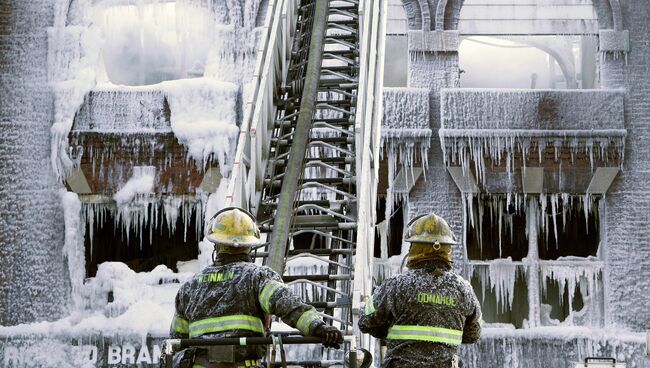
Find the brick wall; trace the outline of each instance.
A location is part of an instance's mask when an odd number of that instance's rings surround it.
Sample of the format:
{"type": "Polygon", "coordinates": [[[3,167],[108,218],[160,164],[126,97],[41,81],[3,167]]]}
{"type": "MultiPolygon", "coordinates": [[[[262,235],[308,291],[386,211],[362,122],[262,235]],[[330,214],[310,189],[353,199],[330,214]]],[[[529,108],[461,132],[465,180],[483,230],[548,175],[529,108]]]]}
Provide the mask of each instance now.
{"type": "Polygon", "coordinates": [[[0,1],[0,133],[0,243],[0,325],[9,325],[40,320],[51,320],[59,318],[65,312],[69,283],[62,249],[64,236],[63,215],[57,190],[63,187],[53,177],[49,158],[50,150],[50,128],[53,117],[53,96],[47,82],[47,53],[48,49],[46,28],[53,23],[53,1],[36,0],[28,1],[0,1]]]}

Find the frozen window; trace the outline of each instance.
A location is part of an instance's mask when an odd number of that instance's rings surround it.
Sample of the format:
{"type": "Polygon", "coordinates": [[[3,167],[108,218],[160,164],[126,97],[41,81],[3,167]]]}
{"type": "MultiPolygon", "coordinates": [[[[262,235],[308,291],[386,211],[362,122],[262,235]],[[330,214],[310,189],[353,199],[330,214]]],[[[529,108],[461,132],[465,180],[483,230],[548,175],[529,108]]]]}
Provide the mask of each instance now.
{"type": "Polygon", "coordinates": [[[403,5],[402,0],[388,0],[387,8],[386,31],[386,35],[399,35],[397,34],[405,35],[408,30],[408,24],[406,12],[403,5]]]}
{"type": "Polygon", "coordinates": [[[548,198],[545,208],[545,231],[539,235],[539,259],[550,260],[571,256],[584,257],[597,256],[600,239],[598,201],[588,201],[580,200],[584,197],[575,197],[566,196],[557,198],[556,203],[548,198]]]}
{"type": "Polygon", "coordinates": [[[481,303],[482,315],[483,320],[492,324],[511,324],[518,328],[522,328],[525,320],[529,317],[529,312],[527,283],[523,267],[519,267],[514,265],[508,269],[508,267],[503,267],[495,273],[494,269],[500,267],[492,267],[488,264],[473,265],[474,271],[472,274],[471,283],[476,292],[481,303]],[[506,271],[499,274],[499,271],[506,271]]]}
{"type": "Polygon", "coordinates": [[[581,89],[598,88],[597,71],[597,36],[502,36],[498,37],[480,36],[463,37],[459,49],[460,86],[466,88],[513,88],[536,89],[581,89]]]}
{"type": "Polygon", "coordinates": [[[386,218],[386,196],[378,197],[376,213],[377,213],[377,220],[378,225],[375,229],[374,258],[390,257],[401,254],[402,246],[402,240],[404,228],[404,214],[403,207],[401,202],[396,202],[393,204],[392,211],[387,223],[385,222],[386,218]],[[386,242],[385,249],[382,249],[382,242],[386,242]]]}
{"type": "Polygon", "coordinates": [[[98,203],[83,203],[85,223],[85,243],[86,277],[94,277],[99,264],[106,262],[122,262],[137,272],[151,271],[157,266],[162,264],[177,272],[177,262],[197,259],[199,242],[202,238],[203,215],[200,202],[183,201],[177,198],[169,201],[134,202],[121,208],[116,207],[115,202],[110,201],[98,203]]]}
{"type": "Polygon", "coordinates": [[[481,195],[472,198],[470,215],[466,235],[467,253],[470,260],[490,260],[509,257],[515,261],[519,261],[526,256],[528,249],[528,241],[525,230],[526,226],[525,208],[520,207],[513,201],[509,202],[505,196],[481,195]]]}
{"type": "Polygon", "coordinates": [[[385,40],[384,81],[384,87],[407,87],[408,60],[408,52],[407,35],[388,35],[385,40]]]}
{"type": "Polygon", "coordinates": [[[112,83],[135,86],[153,84],[168,80],[203,76],[205,65],[210,47],[210,35],[214,33],[210,28],[211,22],[208,9],[179,2],[156,2],[147,4],[109,6],[98,10],[95,18],[103,32],[104,41],[102,53],[107,76],[112,83]]]}
{"type": "Polygon", "coordinates": [[[465,243],[471,282],[482,305],[485,322],[493,324],[511,324],[518,328],[542,325],[602,325],[603,305],[602,273],[603,263],[599,258],[600,236],[600,200],[596,197],[585,195],[556,194],[534,196],[491,194],[471,194],[465,196],[465,243]]]}

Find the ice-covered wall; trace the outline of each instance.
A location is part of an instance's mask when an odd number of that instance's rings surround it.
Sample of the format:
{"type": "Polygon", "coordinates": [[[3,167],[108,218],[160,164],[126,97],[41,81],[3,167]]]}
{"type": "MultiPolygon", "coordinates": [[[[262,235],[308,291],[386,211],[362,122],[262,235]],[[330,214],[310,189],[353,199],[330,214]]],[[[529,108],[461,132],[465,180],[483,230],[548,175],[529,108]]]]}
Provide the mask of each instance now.
{"type": "MultiPolygon", "coordinates": [[[[463,348],[463,354],[469,367],[500,366],[518,366],[521,361],[532,367],[565,366],[569,360],[583,359],[589,354],[613,356],[636,367],[648,366],[650,359],[643,357],[642,331],[650,329],[650,280],[650,235],[647,230],[650,210],[648,195],[650,164],[650,88],[650,8],[645,0],[621,2],[624,29],[629,30],[629,45],[625,44],[625,34],[620,34],[621,44],[605,45],[613,51],[600,50],[599,74],[603,90],[565,96],[559,90],[549,111],[537,102],[524,103],[516,117],[502,120],[508,127],[493,119],[494,128],[510,128],[529,129],[532,123],[547,129],[579,129],[587,132],[591,129],[626,129],[624,166],[606,196],[603,217],[602,258],[604,262],[605,330],[614,331],[618,336],[603,336],[603,329],[567,336],[572,329],[553,329],[546,331],[486,331],[483,341],[477,346],[463,348]],[[539,119],[541,113],[553,113],[554,119],[539,119]],[[632,339],[622,338],[625,331],[634,331],[632,339]],[[549,357],[556,359],[549,365],[549,357]]],[[[463,234],[463,208],[460,194],[446,170],[438,137],[441,119],[439,95],[441,88],[457,88],[458,66],[457,52],[444,50],[410,52],[409,71],[409,86],[429,89],[431,98],[431,111],[429,115],[433,134],[425,180],[419,179],[409,195],[409,218],[432,210],[445,217],[457,234],[463,234]]],[[[499,96],[487,98],[484,104],[467,101],[464,96],[454,101],[458,107],[450,117],[455,128],[462,129],[478,123],[474,108],[497,119],[504,113],[490,106],[499,96]]],[[[601,9],[606,2],[595,2],[601,28],[612,28],[611,12],[608,20],[601,9]]],[[[462,273],[465,256],[462,245],[454,249],[454,269],[462,273]]],[[[501,101],[503,106],[509,106],[509,102],[501,101]]]]}
{"type": "Polygon", "coordinates": [[[637,333],[622,333],[584,328],[560,329],[553,327],[541,328],[534,331],[516,330],[505,328],[492,328],[483,332],[483,338],[475,345],[465,345],[460,348],[460,353],[466,367],[573,367],[570,362],[584,362],[585,357],[613,357],[619,362],[625,362],[627,368],[641,368],[646,367],[650,359],[644,357],[644,347],[643,334],[637,333]]]}
{"type": "MultiPolygon", "coordinates": [[[[608,319],[610,323],[628,327],[637,330],[650,330],[650,268],[650,232],[646,231],[650,217],[650,198],[648,194],[650,183],[650,96],[650,8],[647,1],[637,0],[621,2],[624,26],[629,32],[630,50],[627,56],[627,64],[620,65],[624,60],[612,60],[612,55],[608,55],[613,65],[605,64],[606,68],[622,69],[622,75],[615,75],[607,78],[617,78],[617,83],[624,85],[626,90],[625,107],[626,119],[625,123],[628,134],[625,153],[626,161],[620,177],[614,183],[607,197],[607,261],[609,272],[609,287],[606,304],[609,310],[608,319]]],[[[609,74],[609,70],[601,71],[601,75],[609,74]]]]}
{"type": "MultiPolygon", "coordinates": [[[[101,81],[107,94],[124,89],[107,82],[100,51],[103,44],[102,31],[92,19],[93,7],[131,4],[139,7],[144,1],[41,0],[25,2],[1,2],[0,7],[0,132],[0,282],[0,326],[56,319],[67,315],[71,289],[79,288],[78,266],[83,257],[69,258],[71,247],[64,247],[64,238],[78,245],[83,237],[77,218],[64,215],[62,203],[73,203],[62,199],[63,177],[73,164],[69,156],[68,135],[85,95],[101,81]]],[[[227,174],[233,138],[238,132],[237,122],[241,114],[241,95],[246,93],[246,82],[251,77],[260,27],[265,16],[257,12],[259,7],[268,5],[268,1],[238,0],[211,2],[187,0],[183,4],[208,4],[213,20],[209,34],[211,41],[203,77],[159,84],[164,101],[157,96],[155,88],[140,87],[145,98],[115,103],[113,112],[99,106],[94,112],[82,111],[81,116],[104,119],[105,127],[98,127],[91,121],[81,121],[79,127],[88,131],[106,129],[113,133],[128,134],[135,130],[142,134],[171,130],[187,149],[188,158],[203,163],[212,153],[220,163],[221,175],[227,174]],[[119,125],[126,121],[140,123],[131,126],[119,125]],[[108,121],[119,115],[123,120],[108,121]]],[[[78,203],[66,209],[75,213],[78,203]]],[[[124,98],[134,97],[136,89],[124,98]]],[[[163,2],[151,1],[155,6],[163,2]]]]}
{"type": "Polygon", "coordinates": [[[60,187],[52,171],[50,163],[50,130],[54,115],[53,105],[54,99],[53,91],[48,82],[48,36],[47,27],[53,26],[55,1],[50,0],[4,2],[0,4],[0,207],[0,325],[11,325],[38,320],[51,320],[59,318],[67,309],[70,284],[63,252],[64,236],[63,212],[58,191],[60,187]]]}
{"type": "Polygon", "coordinates": [[[523,129],[546,130],[604,130],[624,128],[624,90],[550,90],[461,88],[463,89],[445,89],[441,94],[442,125],[447,129],[523,129]]]}

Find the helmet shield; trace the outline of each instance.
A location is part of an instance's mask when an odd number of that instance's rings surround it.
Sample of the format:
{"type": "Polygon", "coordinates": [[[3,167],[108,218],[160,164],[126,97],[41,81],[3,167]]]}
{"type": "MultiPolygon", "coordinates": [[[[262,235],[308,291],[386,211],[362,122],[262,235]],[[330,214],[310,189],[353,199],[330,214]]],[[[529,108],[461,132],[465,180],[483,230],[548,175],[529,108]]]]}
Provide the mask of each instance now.
{"type": "Polygon", "coordinates": [[[213,243],[235,247],[253,247],[261,244],[260,237],[260,233],[254,217],[248,212],[240,208],[233,207],[229,207],[223,209],[215,214],[209,221],[206,228],[206,238],[213,243]]]}

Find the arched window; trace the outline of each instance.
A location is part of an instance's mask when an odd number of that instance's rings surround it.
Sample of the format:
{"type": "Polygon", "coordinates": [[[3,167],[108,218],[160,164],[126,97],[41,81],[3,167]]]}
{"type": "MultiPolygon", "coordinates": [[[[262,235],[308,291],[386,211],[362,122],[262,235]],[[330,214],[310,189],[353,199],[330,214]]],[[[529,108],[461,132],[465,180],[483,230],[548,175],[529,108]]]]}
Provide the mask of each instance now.
{"type": "Polygon", "coordinates": [[[598,27],[596,11],[590,2],[570,0],[554,1],[476,0],[466,0],[460,12],[459,32],[463,38],[459,49],[460,75],[460,87],[555,89],[597,88],[598,84],[596,68],[598,27]]]}

